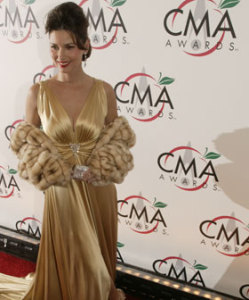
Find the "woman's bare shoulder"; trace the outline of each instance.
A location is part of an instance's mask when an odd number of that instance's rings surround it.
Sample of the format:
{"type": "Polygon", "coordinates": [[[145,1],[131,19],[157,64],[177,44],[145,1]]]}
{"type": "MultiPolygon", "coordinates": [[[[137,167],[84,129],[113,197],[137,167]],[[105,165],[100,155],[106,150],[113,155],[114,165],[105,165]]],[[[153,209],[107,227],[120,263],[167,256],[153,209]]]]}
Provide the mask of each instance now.
{"type": "Polygon", "coordinates": [[[107,95],[115,93],[114,92],[113,87],[108,82],[104,81],[102,81],[103,85],[104,88],[107,95]]]}
{"type": "Polygon", "coordinates": [[[104,81],[103,82],[103,86],[105,90],[107,99],[108,106],[108,110],[106,118],[106,122],[105,123],[107,124],[113,121],[117,116],[117,109],[116,96],[114,90],[110,84],[104,81]]]}
{"type": "Polygon", "coordinates": [[[50,78],[45,80],[44,83],[49,87],[56,85],[57,82],[58,84],[58,80],[54,77],[52,77],[50,78]]]}
{"type": "Polygon", "coordinates": [[[40,84],[38,83],[36,83],[31,86],[30,87],[28,91],[28,95],[27,98],[33,100],[35,100],[36,101],[38,93],[40,88],[40,84]]]}
{"type": "Polygon", "coordinates": [[[40,84],[38,83],[34,84],[29,88],[29,89],[26,101],[26,118],[25,116],[26,121],[36,126],[39,126],[41,122],[37,111],[37,99],[40,87],[40,84]]]}

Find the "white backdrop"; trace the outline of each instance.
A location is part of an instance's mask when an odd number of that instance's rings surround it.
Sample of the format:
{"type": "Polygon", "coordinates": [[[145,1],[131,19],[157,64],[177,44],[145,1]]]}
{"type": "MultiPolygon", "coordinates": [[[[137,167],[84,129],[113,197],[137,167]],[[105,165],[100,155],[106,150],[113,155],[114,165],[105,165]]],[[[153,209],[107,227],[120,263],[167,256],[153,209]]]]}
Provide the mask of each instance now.
{"type": "MultiPolygon", "coordinates": [[[[88,16],[91,27],[89,34],[94,49],[91,58],[87,61],[86,72],[95,77],[103,79],[112,84],[116,92],[119,114],[126,116],[137,135],[137,143],[133,150],[135,161],[135,167],[123,184],[118,186],[119,230],[119,260],[165,275],[249,300],[249,276],[248,267],[249,257],[248,180],[249,126],[248,122],[247,79],[249,44],[248,39],[248,2],[236,0],[177,0],[173,1],[125,0],[84,0],[75,2],[81,6],[88,16]]],[[[27,230],[30,234],[39,235],[43,208],[43,194],[19,178],[16,173],[17,161],[9,148],[9,139],[18,122],[24,118],[25,102],[28,88],[34,82],[47,79],[56,72],[49,57],[48,38],[44,34],[44,22],[46,13],[55,5],[65,1],[11,0],[0,0],[1,82],[1,103],[0,200],[1,204],[0,224],[8,227],[27,230]]]]}

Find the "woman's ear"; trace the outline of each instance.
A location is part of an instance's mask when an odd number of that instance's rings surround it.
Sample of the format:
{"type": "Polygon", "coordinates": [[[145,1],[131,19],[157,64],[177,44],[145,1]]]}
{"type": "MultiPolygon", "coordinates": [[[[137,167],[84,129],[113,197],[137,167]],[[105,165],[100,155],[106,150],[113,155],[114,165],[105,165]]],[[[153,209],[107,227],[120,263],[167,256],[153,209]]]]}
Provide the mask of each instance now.
{"type": "MultiPolygon", "coordinates": [[[[86,41],[84,44],[84,48],[88,50],[89,52],[90,48],[90,41],[88,37],[86,41]]],[[[87,53],[88,53],[88,52],[87,51],[87,53]]]]}

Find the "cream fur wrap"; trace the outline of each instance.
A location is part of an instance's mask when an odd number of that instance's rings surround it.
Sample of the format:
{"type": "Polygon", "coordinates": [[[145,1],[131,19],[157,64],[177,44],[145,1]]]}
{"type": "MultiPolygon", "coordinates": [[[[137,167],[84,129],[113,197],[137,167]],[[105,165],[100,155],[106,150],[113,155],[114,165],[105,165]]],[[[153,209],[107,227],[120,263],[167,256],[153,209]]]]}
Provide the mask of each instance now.
{"type": "MultiPolygon", "coordinates": [[[[19,176],[24,179],[35,185],[38,189],[43,190],[47,189],[50,185],[66,185],[71,178],[72,166],[66,163],[60,155],[50,139],[45,133],[31,124],[23,121],[15,130],[11,137],[10,147],[17,156],[19,160],[18,169],[19,176]]],[[[133,158],[129,149],[135,144],[135,134],[124,117],[117,117],[114,121],[106,126],[102,131],[96,145],[87,162],[87,164],[90,168],[96,179],[93,185],[105,185],[112,182],[119,183],[123,181],[129,170],[133,169],[133,158]]]]}
{"type": "Polygon", "coordinates": [[[97,180],[92,184],[97,185],[103,185],[107,184],[111,182],[119,183],[123,182],[124,179],[127,174],[133,167],[133,157],[129,149],[134,146],[136,140],[134,131],[130,128],[128,121],[123,117],[121,116],[116,118],[113,122],[109,124],[103,129],[101,133],[98,141],[87,163],[91,170],[97,180]]]}
{"type": "Polygon", "coordinates": [[[19,160],[18,169],[19,176],[24,179],[35,185],[38,189],[43,190],[47,189],[50,186],[55,184],[60,185],[64,185],[71,179],[71,169],[69,165],[63,161],[54,145],[44,132],[27,122],[22,122],[12,134],[10,146],[13,151],[17,156],[19,160]]]}

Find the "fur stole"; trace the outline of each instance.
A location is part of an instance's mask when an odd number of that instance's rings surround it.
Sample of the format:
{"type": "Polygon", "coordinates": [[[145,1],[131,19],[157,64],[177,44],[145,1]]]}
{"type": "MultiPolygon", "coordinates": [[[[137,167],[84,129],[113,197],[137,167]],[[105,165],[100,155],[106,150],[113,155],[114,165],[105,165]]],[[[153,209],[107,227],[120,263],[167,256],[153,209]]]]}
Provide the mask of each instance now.
{"type": "Polygon", "coordinates": [[[134,132],[129,125],[128,121],[123,117],[121,116],[116,118],[113,122],[109,124],[103,129],[101,133],[98,141],[87,163],[97,180],[92,184],[97,185],[104,185],[110,183],[110,182],[119,183],[123,182],[124,179],[127,174],[133,167],[133,157],[129,149],[134,146],[136,138],[134,132]]]}
{"type": "Polygon", "coordinates": [[[22,122],[13,133],[11,137],[10,147],[17,156],[19,160],[18,169],[19,176],[24,179],[35,185],[38,189],[43,190],[47,189],[50,186],[55,184],[60,185],[65,185],[70,179],[71,173],[71,169],[68,164],[66,164],[60,156],[56,148],[46,134],[38,128],[27,122],[22,122]]]}
{"type": "MultiPolygon", "coordinates": [[[[27,122],[22,122],[12,134],[10,146],[13,151],[17,156],[19,160],[18,169],[19,176],[24,179],[35,185],[38,189],[43,190],[47,189],[50,185],[66,185],[71,178],[72,167],[64,161],[47,135],[38,128],[27,122]]],[[[108,184],[112,182],[117,183],[123,182],[124,178],[133,167],[133,157],[129,149],[135,144],[135,134],[124,117],[117,117],[114,121],[106,126],[101,133],[97,143],[88,160],[87,164],[96,178],[94,185],[99,186],[108,184]]]]}

